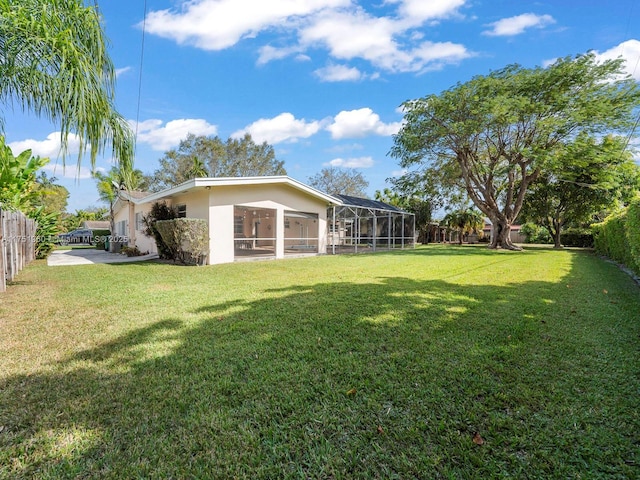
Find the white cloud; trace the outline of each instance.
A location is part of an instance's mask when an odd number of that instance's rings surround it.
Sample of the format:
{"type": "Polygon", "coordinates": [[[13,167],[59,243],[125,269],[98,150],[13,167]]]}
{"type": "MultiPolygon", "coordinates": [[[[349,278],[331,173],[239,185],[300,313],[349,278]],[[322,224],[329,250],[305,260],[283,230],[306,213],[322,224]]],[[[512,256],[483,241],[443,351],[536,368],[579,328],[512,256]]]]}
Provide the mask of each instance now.
{"type": "Polygon", "coordinates": [[[475,55],[462,45],[449,42],[415,44],[415,40],[408,45],[404,45],[401,41],[408,28],[403,22],[386,17],[374,17],[360,9],[355,11],[327,11],[316,16],[311,24],[300,31],[300,43],[307,48],[324,46],[333,58],[348,60],[360,58],[368,61],[375,67],[392,72],[416,72],[434,68],[433,63],[439,65],[455,63],[475,55]]]}
{"type": "MultiPolygon", "coordinates": [[[[270,0],[192,0],[184,3],[184,9],[162,10],[150,12],[146,20],[147,32],[206,50],[220,50],[231,47],[245,38],[256,37],[265,32],[276,33],[275,45],[264,45],[258,49],[257,65],[290,57],[308,59],[307,50],[326,50],[330,58],[341,62],[357,59],[368,61],[378,69],[391,72],[419,72],[436,69],[448,64],[454,64],[474,55],[464,45],[447,42],[435,43],[423,42],[424,33],[415,30],[424,24],[456,15],[467,0],[386,0],[386,4],[397,4],[397,11],[386,16],[375,16],[352,0],[270,0]]],[[[353,81],[358,69],[343,65],[339,71],[337,67],[328,67],[315,72],[321,79],[327,81],[353,81]]],[[[377,78],[377,74],[357,78],[377,78]]],[[[374,8],[369,9],[375,12],[381,11],[374,8]]]]}
{"type": "MultiPolygon", "coordinates": [[[[50,172],[53,176],[69,179],[79,180],[92,178],[93,176],[90,168],[81,166],[79,169],[77,165],[71,165],[67,164],[63,165],[60,163],[51,163],[44,166],[43,170],[50,172]]],[[[94,170],[103,173],[107,170],[102,167],[98,167],[94,170]]]]}
{"type": "Polygon", "coordinates": [[[207,50],[221,50],[232,46],[243,38],[256,36],[260,32],[273,27],[286,28],[289,22],[297,18],[307,16],[323,9],[348,6],[352,0],[272,0],[268,1],[260,0],[193,0],[185,3],[182,10],[162,10],[150,12],[146,19],[146,32],[175,40],[180,44],[189,44],[207,50]]]}
{"type": "MultiPolygon", "coordinates": [[[[14,155],[17,155],[26,150],[32,150],[32,155],[54,159],[60,156],[61,152],[61,131],[51,133],[43,140],[28,139],[20,141],[8,143],[14,155]]],[[[70,155],[78,154],[80,145],[79,137],[73,133],[68,136],[68,145],[67,154],[70,155]]]]}
{"type": "Polygon", "coordinates": [[[314,74],[319,77],[321,81],[326,82],[353,81],[358,81],[367,77],[355,67],[349,67],[345,65],[339,65],[331,64],[325,67],[315,70],[314,74]]]}
{"type": "MultiPolygon", "coordinates": [[[[257,61],[257,65],[263,65],[271,61],[275,60],[279,60],[291,55],[298,53],[302,50],[297,46],[288,47],[284,48],[278,48],[268,45],[259,48],[259,57],[257,61]]],[[[307,56],[305,60],[310,60],[307,56]]]]}
{"type": "Polygon", "coordinates": [[[332,123],[326,127],[333,139],[350,138],[355,138],[373,135],[389,136],[398,132],[401,127],[401,122],[395,122],[387,124],[381,121],[379,115],[375,113],[369,108],[360,108],[362,109],[347,111],[342,111],[335,116],[332,123]]]}
{"type": "Polygon", "coordinates": [[[483,34],[491,36],[514,36],[522,33],[529,28],[542,28],[548,25],[555,23],[555,19],[549,15],[538,15],[531,13],[527,13],[516,16],[502,19],[488,25],[493,29],[484,31],[483,34]]]}
{"type": "Polygon", "coordinates": [[[408,173],[408,169],[404,168],[406,169],[395,170],[391,172],[391,175],[394,177],[400,177],[408,173]]]}
{"type": "Polygon", "coordinates": [[[308,122],[303,119],[296,119],[292,113],[285,112],[273,118],[269,119],[261,118],[243,129],[233,133],[231,138],[240,138],[246,133],[250,133],[254,141],[258,143],[266,142],[270,144],[275,144],[286,141],[293,142],[301,138],[307,138],[313,135],[319,131],[321,127],[321,122],[317,121],[308,122]]]}
{"type": "Polygon", "coordinates": [[[594,51],[596,55],[597,60],[601,61],[612,60],[621,57],[625,59],[625,73],[632,75],[635,80],[640,81],[640,41],[633,39],[631,39],[601,53],[594,51]]]}
{"type": "MultiPolygon", "coordinates": [[[[430,20],[446,18],[456,14],[459,8],[465,4],[465,0],[402,0],[399,9],[400,14],[407,19],[421,22],[426,20],[430,20]]],[[[399,0],[396,0],[390,3],[398,3],[399,0]]]]}
{"type": "Polygon", "coordinates": [[[127,67],[120,68],[115,70],[116,76],[116,77],[120,77],[123,74],[131,70],[131,67],[127,66],[127,67]]]}
{"type": "Polygon", "coordinates": [[[369,168],[373,166],[374,162],[372,158],[367,156],[368,157],[349,158],[347,159],[337,158],[323,164],[323,166],[326,166],[342,168],[369,168]]]}
{"type": "MultiPolygon", "coordinates": [[[[193,134],[197,136],[204,136],[215,135],[218,128],[202,119],[181,119],[169,121],[163,126],[162,120],[155,119],[151,119],[138,123],[138,132],[137,141],[143,143],[149,144],[154,151],[165,151],[170,149],[179,145],[180,141],[186,138],[189,134],[193,134]]],[[[135,129],[135,121],[130,121],[131,126],[135,129]]]]}

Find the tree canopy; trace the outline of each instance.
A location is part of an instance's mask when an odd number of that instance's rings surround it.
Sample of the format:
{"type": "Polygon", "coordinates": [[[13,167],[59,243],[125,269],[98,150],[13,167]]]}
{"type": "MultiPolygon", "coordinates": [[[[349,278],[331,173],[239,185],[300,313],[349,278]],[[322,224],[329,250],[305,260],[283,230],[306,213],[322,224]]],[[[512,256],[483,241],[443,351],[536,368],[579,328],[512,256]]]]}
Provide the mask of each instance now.
{"type": "Polygon", "coordinates": [[[65,213],[68,201],[69,192],[64,186],[56,184],[57,178],[47,176],[46,172],[41,170],[36,177],[36,193],[38,197],[37,202],[38,205],[42,205],[45,212],[48,213],[65,213]]]}
{"type": "Polygon", "coordinates": [[[599,141],[591,137],[580,135],[575,142],[558,151],[548,167],[530,187],[526,194],[522,215],[525,219],[545,228],[553,240],[556,248],[561,248],[561,234],[564,227],[570,225],[577,227],[582,223],[592,223],[594,216],[603,210],[616,207],[619,202],[626,203],[633,197],[638,188],[639,168],[634,162],[630,153],[624,151],[625,139],[620,137],[606,136],[599,141]]]}
{"type": "Polygon", "coordinates": [[[321,191],[330,195],[342,194],[356,197],[367,198],[366,190],[370,184],[359,171],[348,169],[342,169],[334,167],[328,167],[321,170],[321,171],[308,179],[309,185],[321,191]]]}
{"type": "Polygon", "coordinates": [[[622,75],[622,59],[598,62],[593,54],[560,59],[548,67],[527,69],[515,64],[455,86],[437,95],[431,95],[404,103],[405,123],[394,139],[391,155],[399,159],[402,167],[415,169],[405,176],[418,176],[445,186],[457,185],[465,191],[479,210],[491,220],[494,230],[490,247],[518,248],[512,244],[509,234],[511,226],[521,211],[527,190],[548,168],[557,151],[574,142],[580,133],[595,136],[628,129],[634,120],[633,112],[640,98],[640,89],[632,79],[622,75]]]}
{"type": "Polygon", "coordinates": [[[4,136],[0,136],[0,208],[8,210],[21,210],[25,213],[30,209],[38,198],[37,185],[37,177],[36,172],[50,161],[48,158],[41,158],[36,156],[32,156],[31,150],[27,150],[15,156],[9,146],[5,144],[4,136]]]}
{"type": "Polygon", "coordinates": [[[168,150],[159,161],[160,166],[149,178],[149,188],[153,191],[157,191],[177,185],[192,178],[201,177],[236,177],[282,175],[286,175],[284,162],[276,159],[273,147],[265,142],[261,144],[256,144],[248,133],[241,139],[229,138],[225,143],[218,137],[197,136],[190,133],[186,139],[182,140],[177,149],[168,150]]]}
{"type": "MultiPolygon", "coordinates": [[[[80,143],[78,166],[85,151],[89,148],[92,168],[98,156],[110,143],[113,155],[125,169],[133,164],[134,136],[127,122],[116,110],[114,100],[115,71],[108,54],[101,18],[97,6],[85,6],[83,0],[0,0],[0,79],[0,102],[10,108],[17,104],[23,110],[45,117],[60,127],[63,150],[65,154],[70,135],[77,135],[80,143]]],[[[4,115],[0,112],[0,127],[4,126],[4,115]]]]}

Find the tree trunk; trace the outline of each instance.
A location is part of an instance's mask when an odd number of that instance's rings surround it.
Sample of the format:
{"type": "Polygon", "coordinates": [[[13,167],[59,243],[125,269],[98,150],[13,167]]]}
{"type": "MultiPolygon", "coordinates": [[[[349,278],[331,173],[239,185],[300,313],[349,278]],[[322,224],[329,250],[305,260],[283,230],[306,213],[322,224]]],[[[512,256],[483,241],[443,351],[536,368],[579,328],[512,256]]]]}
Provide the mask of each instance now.
{"type": "Polygon", "coordinates": [[[553,223],[553,234],[552,236],[554,240],[554,248],[557,249],[562,249],[563,247],[561,243],[561,227],[558,222],[554,220],[553,223]]]}
{"type": "Polygon", "coordinates": [[[110,213],[109,217],[110,225],[109,246],[109,250],[107,250],[111,253],[115,253],[115,246],[113,241],[111,240],[114,238],[115,234],[115,229],[114,206],[114,202],[110,202],[110,213]]]}
{"type": "Polygon", "coordinates": [[[491,218],[492,226],[492,236],[489,248],[493,249],[497,249],[501,248],[511,250],[522,250],[522,248],[515,245],[511,240],[510,236],[511,224],[505,219],[491,218]]]}

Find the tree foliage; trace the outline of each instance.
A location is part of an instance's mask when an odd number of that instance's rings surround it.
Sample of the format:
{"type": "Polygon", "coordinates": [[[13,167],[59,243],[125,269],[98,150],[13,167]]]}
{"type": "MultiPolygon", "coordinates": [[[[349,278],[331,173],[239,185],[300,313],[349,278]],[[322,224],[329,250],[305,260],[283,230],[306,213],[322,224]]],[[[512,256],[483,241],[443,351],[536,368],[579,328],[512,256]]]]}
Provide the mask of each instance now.
{"type": "Polygon", "coordinates": [[[575,141],[558,150],[549,167],[528,189],[522,211],[523,218],[542,226],[546,229],[553,240],[555,248],[561,248],[561,233],[566,226],[579,226],[584,223],[591,223],[598,212],[619,206],[620,202],[628,202],[638,189],[639,169],[628,152],[624,151],[625,139],[619,137],[607,136],[600,140],[580,134],[575,141]]]}
{"type": "Polygon", "coordinates": [[[57,178],[47,176],[45,171],[40,170],[37,175],[35,193],[37,197],[35,201],[36,205],[41,205],[46,213],[65,213],[68,201],[69,192],[64,186],[56,184],[57,178]]]}
{"type": "Polygon", "coordinates": [[[309,185],[321,191],[330,195],[335,195],[340,194],[363,198],[367,198],[366,190],[370,184],[359,171],[348,169],[342,169],[334,167],[328,167],[321,170],[321,171],[308,179],[309,185]]]}
{"type": "Polygon", "coordinates": [[[482,213],[472,208],[466,208],[462,209],[457,209],[446,214],[442,221],[443,224],[457,232],[458,243],[462,245],[464,236],[481,231],[484,225],[484,218],[482,213]]]}
{"type": "Polygon", "coordinates": [[[284,162],[276,160],[274,148],[265,142],[261,144],[256,144],[248,133],[241,139],[229,138],[225,143],[218,137],[197,136],[190,133],[186,139],[182,140],[177,149],[168,150],[159,161],[160,167],[149,178],[149,187],[151,191],[159,191],[179,184],[193,178],[205,176],[216,177],[236,177],[282,175],[286,175],[284,162]]]}
{"type": "Polygon", "coordinates": [[[49,162],[48,158],[33,157],[31,150],[27,150],[15,156],[9,146],[5,144],[5,138],[0,135],[0,208],[8,210],[21,210],[26,214],[28,209],[32,207],[33,202],[38,198],[37,190],[37,171],[49,162]]]}
{"type": "Polygon", "coordinates": [[[593,53],[559,60],[547,68],[525,69],[515,64],[455,86],[437,95],[431,95],[404,103],[405,123],[394,139],[391,155],[400,159],[401,167],[417,169],[406,175],[423,175],[426,180],[436,182],[435,188],[457,186],[464,189],[477,208],[491,220],[495,230],[490,247],[518,248],[512,244],[509,234],[511,225],[519,215],[528,189],[548,167],[557,150],[572,142],[579,134],[600,135],[629,127],[633,119],[632,114],[640,99],[640,88],[631,78],[622,76],[622,59],[598,63],[593,53]]]}
{"type": "MultiPolygon", "coordinates": [[[[110,232],[115,232],[115,216],[114,207],[120,191],[123,190],[135,190],[143,180],[144,175],[140,170],[130,169],[123,169],[115,165],[106,173],[98,171],[94,172],[93,176],[97,183],[97,188],[100,199],[108,205],[109,211],[110,232]]],[[[111,252],[116,245],[110,244],[111,252]]]]}
{"type": "Polygon", "coordinates": [[[385,188],[381,191],[377,190],[375,193],[375,199],[400,208],[414,214],[415,218],[415,228],[418,235],[417,241],[421,243],[427,243],[430,241],[429,234],[429,227],[432,220],[433,205],[430,199],[421,197],[416,194],[410,196],[406,196],[402,193],[390,188],[385,188]]]}
{"type": "Polygon", "coordinates": [[[166,202],[155,202],[147,215],[143,216],[143,222],[145,226],[144,235],[154,238],[158,251],[159,257],[163,259],[175,259],[178,253],[173,245],[165,243],[161,234],[156,226],[156,222],[176,219],[178,215],[176,208],[167,204],[166,202]]]}
{"type": "MultiPolygon", "coordinates": [[[[88,147],[91,155],[91,166],[95,165],[96,156],[110,143],[113,155],[125,168],[133,164],[133,134],[127,122],[115,109],[114,100],[115,70],[107,52],[107,46],[97,5],[87,7],[82,0],[0,0],[0,79],[0,102],[12,107],[16,104],[24,110],[46,118],[60,126],[62,143],[64,152],[70,135],[77,135],[80,145],[77,166],[88,147]]],[[[0,122],[5,122],[0,113],[0,122]]]]}

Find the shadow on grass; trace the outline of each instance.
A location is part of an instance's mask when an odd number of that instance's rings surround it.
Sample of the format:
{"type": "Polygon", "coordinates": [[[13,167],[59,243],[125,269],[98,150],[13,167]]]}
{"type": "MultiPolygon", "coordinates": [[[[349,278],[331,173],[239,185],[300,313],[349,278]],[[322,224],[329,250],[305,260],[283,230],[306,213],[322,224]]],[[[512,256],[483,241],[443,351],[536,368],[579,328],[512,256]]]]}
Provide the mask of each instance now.
{"type": "MultiPolygon", "coordinates": [[[[637,446],[633,444],[637,429],[637,378],[628,378],[634,368],[624,354],[618,366],[596,343],[609,344],[633,330],[633,318],[617,318],[622,330],[612,333],[606,321],[590,314],[585,298],[560,285],[535,281],[503,287],[455,284],[442,280],[420,281],[389,276],[358,284],[334,282],[266,290],[259,300],[199,305],[186,312],[201,319],[194,324],[170,317],[68,358],[56,365],[58,373],[13,376],[0,383],[0,478],[439,478],[486,478],[497,475],[538,477],[621,476],[636,474],[637,446]],[[471,440],[477,431],[487,442],[480,447],[471,440]]],[[[580,271],[574,271],[562,283],[580,284],[580,271]]],[[[621,315],[621,306],[607,303],[597,307],[621,315]]]]}

